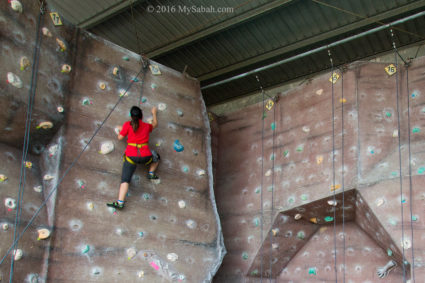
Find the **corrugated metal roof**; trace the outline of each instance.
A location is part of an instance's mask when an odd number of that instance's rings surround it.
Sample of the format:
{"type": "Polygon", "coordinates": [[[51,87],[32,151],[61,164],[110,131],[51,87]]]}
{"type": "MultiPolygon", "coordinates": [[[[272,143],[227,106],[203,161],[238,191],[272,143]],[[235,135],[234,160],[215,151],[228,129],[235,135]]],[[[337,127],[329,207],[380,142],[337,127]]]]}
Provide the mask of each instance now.
{"type": "MultiPolygon", "coordinates": [[[[219,0],[212,2],[208,0],[147,0],[135,1],[113,0],[94,0],[88,1],[76,0],[52,0],[48,2],[60,11],[65,18],[80,26],[89,26],[92,32],[136,52],[140,52],[157,61],[182,72],[187,65],[187,72],[201,81],[201,85],[206,85],[277,61],[364,31],[424,9],[425,0],[347,0],[343,1],[331,0],[219,0]],[[233,12],[218,13],[196,12],[202,7],[206,9],[224,7],[233,8],[233,12]]],[[[389,32],[382,31],[332,49],[335,64],[341,64],[367,57],[393,48],[389,32]]],[[[266,87],[274,85],[329,68],[329,56],[320,53],[260,73],[266,87]]],[[[225,85],[206,89],[202,92],[208,106],[258,90],[258,83],[251,77],[228,83],[225,85]]],[[[422,17],[394,28],[398,47],[425,39],[424,19],[422,17]]]]}

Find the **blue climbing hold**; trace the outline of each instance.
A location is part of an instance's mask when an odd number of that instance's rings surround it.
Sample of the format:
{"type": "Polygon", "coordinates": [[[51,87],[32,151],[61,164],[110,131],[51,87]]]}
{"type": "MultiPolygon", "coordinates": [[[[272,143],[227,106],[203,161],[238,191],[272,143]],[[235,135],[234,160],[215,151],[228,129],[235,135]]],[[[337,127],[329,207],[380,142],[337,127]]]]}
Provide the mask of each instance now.
{"type": "Polygon", "coordinates": [[[174,145],[173,143],[173,147],[176,152],[180,152],[184,150],[184,146],[181,144],[179,140],[175,140],[174,145]]]}

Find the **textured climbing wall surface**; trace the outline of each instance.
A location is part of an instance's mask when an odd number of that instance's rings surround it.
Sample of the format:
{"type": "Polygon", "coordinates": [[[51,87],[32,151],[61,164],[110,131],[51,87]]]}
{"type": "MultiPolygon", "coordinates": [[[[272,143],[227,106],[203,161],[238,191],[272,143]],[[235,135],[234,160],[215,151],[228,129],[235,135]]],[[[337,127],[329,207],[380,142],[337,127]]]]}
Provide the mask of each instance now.
{"type": "MultiPolygon", "coordinates": [[[[19,242],[18,248],[22,250],[22,258],[15,262],[13,282],[72,282],[76,281],[91,282],[209,282],[221,263],[225,250],[213,192],[211,140],[207,113],[197,81],[178,72],[152,62],[140,73],[142,66],[139,56],[99,38],[65,25],[55,27],[47,10],[43,17],[39,58],[30,139],[31,154],[25,159],[32,162],[32,168],[28,162],[26,188],[22,201],[22,216],[18,232],[22,230],[41,204],[46,204],[19,242]],[[129,119],[129,111],[132,105],[139,105],[144,112],[144,120],[149,122],[152,117],[151,107],[158,106],[158,128],[151,134],[150,147],[160,154],[161,162],[157,171],[160,179],[152,182],[146,179],[147,169],[139,166],[131,182],[125,210],[117,211],[106,206],[106,202],[117,200],[120,181],[122,158],[126,143],[117,139],[116,128],[129,119]],[[85,147],[84,152],[75,164],[75,159],[85,147]],[[96,137],[90,139],[101,125],[96,137]],[[102,126],[102,121],[114,110],[102,126]]],[[[2,60],[0,90],[1,155],[3,161],[0,166],[1,226],[1,256],[5,255],[13,240],[14,218],[18,209],[12,205],[18,198],[19,176],[32,69],[32,53],[36,44],[35,28],[39,10],[38,1],[19,1],[1,1],[0,19],[2,60]],[[24,55],[29,59],[21,66],[20,58],[24,55]]],[[[11,254],[0,266],[1,280],[9,277],[11,254]]]]}
{"type": "MultiPolygon", "coordinates": [[[[384,69],[391,63],[354,63],[344,69],[344,73],[337,69],[338,78],[333,85],[330,80],[330,73],[317,77],[279,97],[271,111],[262,102],[218,119],[219,126],[214,135],[218,135],[216,197],[220,214],[222,218],[224,239],[228,252],[218,273],[215,278],[215,282],[243,282],[247,280],[255,282],[270,276],[277,282],[321,282],[334,279],[332,249],[334,244],[332,239],[320,259],[312,244],[309,230],[302,225],[306,222],[333,230],[331,223],[337,221],[337,231],[341,230],[341,212],[345,211],[345,222],[353,228],[346,233],[346,279],[352,282],[374,282],[415,277],[424,279],[421,220],[425,215],[420,209],[425,198],[420,191],[424,184],[424,147],[422,139],[425,116],[423,92],[425,88],[423,77],[425,58],[413,60],[409,68],[409,91],[407,91],[407,74],[404,66],[398,66],[396,74],[389,75],[384,69]],[[351,243],[362,241],[373,242],[373,248],[381,249],[383,258],[379,264],[371,259],[368,263],[363,257],[362,248],[351,243]],[[358,196],[354,201],[347,199],[342,210],[342,197],[334,203],[332,199],[334,192],[338,194],[353,188],[358,196]],[[384,266],[389,260],[394,260],[398,266],[383,279],[378,277],[376,268],[384,266]],[[276,216],[280,210],[300,223],[294,226],[293,220],[281,224],[276,216]],[[412,198],[409,194],[409,143],[411,148],[412,198]],[[400,131],[398,131],[397,108],[397,92],[399,96],[400,131]],[[410,144],[409,137],[407,102],[408,96],[410,105],[410,144]],[[299,239],[284,241],[280,238],[289,235],[299,239]],[[332,126],[332,88],[333,86],[334,122],[332,126]],[[399,136],[401,144],[401,168],[399,164],[399,136]],[[295,256],[283,257],[291,253],[291,249],[297,252],[295,256]],[[302,258],[303,251],[309,252],[309,257],[302,258]],[[407,264],[402,268],[403,253],[407,264]],[[331,272],[325,271],[328,263],[331,267],[331,272]],[[334,151],[336,164],[331,164],[334,151]],[[410,252],[415,244],[415,256],[410,252]],[[404,193],[400,197],[400,183],[404,193]],[[261,206],[263,210],[263,221],[261,221],[261,206]],[[366,268],[370,272],[358,272],[366,268]],[[400,167],[403,177],[400,181],[400,167]],[[400,217],[403,209],[403,223],[400,217]],[[412,274],[413,259],[415,267],[412,274]],[[297,237],[302,232],[302,238],[297,237]]],[[[337,258],[339,279],[341,275],[341,253],[337,258]]],[[[338,241],[338,254],[344,251],[338,241]]]]}

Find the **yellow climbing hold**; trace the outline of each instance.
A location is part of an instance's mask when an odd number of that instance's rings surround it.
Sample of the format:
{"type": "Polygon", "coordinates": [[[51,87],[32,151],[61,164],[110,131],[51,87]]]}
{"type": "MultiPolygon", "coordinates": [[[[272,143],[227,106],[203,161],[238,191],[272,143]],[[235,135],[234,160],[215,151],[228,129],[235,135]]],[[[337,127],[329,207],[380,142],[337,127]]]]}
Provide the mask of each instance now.
{"type": "Polygon", "coordinates": [[[43,228],[36,231],[38,232],[38,236],[37,240],[42,240],[47,239],[50,235],[50,230],[46,229],[47,228],[43,228]]]}
{"type": "Polygon", "coordinates": [[[106,84],[104,82],[100,82],[98,85],[100,89],[104,90],[106,88],[106,84]]]}
{"type": "Polygon", "coordinates": [[[59,46],[59,47],[62,52],[66,51],[66,46],[64,42],[58,38],[56,38],[56,41],[59,46]]]}
{"type": "Polygon", "coordinates": [[[72,70],[71,66],[67,64],[63,64],[61,68],[61,72],[64,73],[68,73],[72,70]]]}
{"type": "Polygon", "coordinates": [[[128,260],[131,260],[137,253],[136,249],[134,248],[130,248],[125,252],[127,252],[127,256],[128,260]]]}
{"type": "Polygon", "coordinates": [[[342,98],[338,101],[341,103],[346,103],[346,99],[344,98],[342,98]]]}
{"type": "Polygon", "coordinates": [[[8,177],[2,174],[0,174],[0,182],[3,182],[7,180],[8,178],[8,177]]]}
{"type": "Polygon", "coordinates": [[[49,121],[44,121],[46,122],[42,122],[35,128],[38,129],[42,128],[45,129],[49,129],[53,127],[53,123],[49,121]]]}
{"type": "Polygon", "coordinates": [[[114,67],[112,72],[113,74],[113,75],[117,76],[119,72],[119,71],[118,67],[114,67]]]}
{"type": "Polygon", "coordinates": [[[316,157],[316,161],[318,165],[322,163],[323,161],[323,157],[324,156],[320,155],[316,157]]]}
{"type": "Polygon", "coordinates": [[[31,163],[33,162],[27,161],[25,163],[25,167],[31,169],[33,164],[31,163]]]}
{"type": "Polygon", "coordinates": [[[391,76],[396,73],[397,69],[396,68],[393,64],[391,64],[387,66],[386,65],[385,70],[389,76],[391,76]]]}
{"type": "Polygon", "coordinates": [[[320,89],[316,91],[316,94],[320,96],[321,94],[322,96],[323,90],[324,89],[320,89]]]}
{"type": "Polygon", "coordinates": [[[313,217],[315,218],[310,218],[309,221],[315,224],[317,224],[317,218],[313,217]]]}
{"type": "Polygon", "coordinates": [[[333,73],[329,80],[331,82],[334,84],[336,83],[339,78],[340,77],[338,73],[334,72],[333,73]]]}
{"type": "Polygon", "coordinates": [[[274,104],[273,100],[269,99],[267,102],[265,107],[266,107],[268,111],[269,109],[269,111],[273,108],[274,104]]]}
{"type": "Polygon", "coordinates": [[[279,233],[279,229],[278,228],[274,228],[273,230],[272,228],[272,232],[273,236],[275,236],[279,233]]]}
{"type": "Polygon", "coordinates": [[[331,191],[333,191],[337,190],[341,188],[341,185],[339,184],[335,185],[332,185],[331,187],[331,191]]]}
{"type": "Polygon", "coordinates": [[[22,58],[21,56],[20,63],[20,70],[23,71],[30,65],[30,62],[28,58],[24,56],[22,58]]]}

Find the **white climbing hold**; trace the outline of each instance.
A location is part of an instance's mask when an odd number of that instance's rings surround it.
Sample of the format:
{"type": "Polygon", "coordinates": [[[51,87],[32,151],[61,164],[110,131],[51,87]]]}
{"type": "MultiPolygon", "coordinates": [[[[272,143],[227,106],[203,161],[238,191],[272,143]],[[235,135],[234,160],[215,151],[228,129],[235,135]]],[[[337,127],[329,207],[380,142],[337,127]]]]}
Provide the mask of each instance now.
{"type": "Polygon", "coordinates": [[[42,190],[42,186],[40,185],[38,186],[36,186],[33,188],[35,192],[36,192],[40,193],[42,190]]]}
{"type": "Polygon", "coordinates": [[[58,106],[57,109],[58,112],[60,113],[64,112],[64,108],[62,106],[58,106]]]}
{"type": "Polygon", "coordinates": [[[21,259],[23,255],[23,251],[20,249],[15,249],[13,253],[14,257],[14,260],[17,261],[21,259]]]}
{"type": "Polygon", "coordinates": [[[323,93],[323,89],[320,89],[316,91],[317,96],[318,95],[321,95],[323,93]]]}
{"type": "Polygon", "coordinates": [[[2,229],[5,231],[7,231],[9,228],[9,224],[7,223],[3,223],[2,225],[2,229]]]}
{"type": "Polygon", "coordinates": [[[184,208],[186,207],[186,204],[184,200],[180,200],[179,202],[178,200],[178,206],[183,209],[184,208]]]}
{"type": "Polygon", "coordinates": [[[38,129],[41,128],[45,129],[49,129],[53,127],[53,123],[49,121],[45,121],[40,123],[39,124],[36,128],[38,129]]]}
{"type": "Polygon", "coordinates": [[[6,198],[4,202],[5,206],[9,209],[15,209],[16,207],[16,200],[12,198],[6,198]]]}
{"type": "Polygon", "coordinates": [[[402,248],[407,249],[411,248],[411,241],[408,239],[404,239],[404,242],[402,239],[401,244],[401,246],[402,248]]]}
{"type": "Polygon", "coordinates": [[[398,130],[396,130],[398,129],[394,130],[392,136],[394,137],[398,137],[398,130]]]}
{"type": "Polygon", "coordinates": [[[119,89],[119,95],[120,97],[127,96],[128,96],[128,92],[124,89],[119,89]]]}
{"type": "Polygon", "coordinates": [[[278,249],[279,245],[278,243],[272,243],[272,249],[278,249]]]}
{"type": "Polygon", "coordinates": [[[28,58],[26,56],[22,56],[24,57],[21,57],[20,62],[20,70],[23,71],[29,66],[30,66],[30,62],[28,58]]]}
{"type": "Polygon", "coordinates": [[[207,173],[204,171],[206,170],[200,169],[196,171],[196,174],[199,176],[203,176],[207,173]]]}
{"type": "Polygon", "coordinates": [[[94,209],[94,204],[92,202],[88,202],[87,205],[87,209],[91,211],[95,210],[94,209]]]}
{"type": "Polygon", "coordinates": [[[101,144],[101,148],[99,152],[100,153],[105,155],[111,153],[114,149],[114,143],[111,141],[106,141],[101,144]]]}
{"type": "Polygon", "coordinates": [[[57,153],[58,149],[58,145],[54,145],[50,146],[48,150],[50,155],[55,155],[57,153]]]}
{"type": "Polygon", "coordinates": [[[376,205],[379,207],[385,203],[385,200],[382,198],[381,198],[376,201],[376,205]]]}
{"type": "Polygon", "coordinates": [[[127,249],[127,252],[126,250],[128,260],[130,260],[137,254],[137,250],[135,248],[131,247],[132,248],[127,249]]]}
{"type": "Polygon", "coordinates": [[[302,218],[302,215],[300,214],[296,214],[294,217],[295,220],[298,220],[302,218]]]}
{"type": "Polygon", "coordinates": [[[195,221],[190,219],[186,221],[186,223],[187,227],[191,229],[195,229],[197,225],[195,221]]]}
{"type": "Polygon", "coordinates": [[[46,239],[50,237],[50,230],[49,230],[45,228],[40,228],[42,229],[38,229],[38,236],[37,240],[42,240],[46,239]]]}
{"type": "Polygon", "coordinates": [[[3,182],[7,180],[8,178],[8,177],[2,174],[0,174],[0,182],[3,182]]]}
{"type": "Polygon", "coordinates": [[[52,37],[52,33],[50,31],[47,27],[43,27],[42,30],[43,35],[48,37],[52,37]]]}
{"type": "Polygon", "coordinates": [[[333,206],[337,206],[337,201],[335,200],[329,200],[327,201],[328,205],[333,206]]]}
{"type": "Polygon", "coordinates": [[[141,278],[144,276],[144,271],[139,271],[138,273],[138,277],[141,278]]]}
{"type": "Polygon", "coordinates": [[[49,181],[53,179],[54,177],[50,175],[46,174],[46,176],[45,174],[43,178],[45,181],[49,181]]]}
{"type": "Polygon", "coordinates": [[[167,254],[167,259],[170,261],[174,262],[178,260],[178,255],[175,253],[171,253],[167,254]]]}
{"type": "Polygon", "coordinates": [[[58,38],[56,38],[56,41],[59,46],[59,47],[62,52],[66,51],[66,46],[64,42],[58,38]]]}
{"type": "Polygon", "coordinates": [[[167,105],[163,103],[159,103],[158,106],[158,110],[162,111],[166,110],[167,106],[167,105]]]}
{"type": "Polygon", "coordinates": [[[117,76],[119,72],[119,71],[118,67],[114,67],[112,72],[113,74],[113,75],[117,76]]]}
{"type": "Polygon", "coordinates": [[[184,114],[182,110],[178,110],[176,111],[178,115],[178,116],[182,117],[184,114]]]}
{"type": "Polygon", "coordinates": [[[310,132],[310,128],[307,126],[303,126],[302,128],[303,132],[307,133],[310,132]]]}
{"type": "Polygon", "coordinates": [[[23,84],[21,80],[18,76],[11,72],[8,72],[7,75],[7,82],[11,84],[13,86],[17,88],[22,88],[23,86],[23,84]]]}
{"type": "Polygon", "coordinates": [[[14,12],[22,13],[23,9],[22,4],[21,5],[20,1],[16,0],[11,0],[10,3],[12,10],[16,11],[14,12]]]}
{"type": "Polygon", "coordinates": [[[270,175],[271,177],[272,171],[270,168],[265,174],[265,176],[269,177],[270,175]]]}
{"type": "Polygon", "coordinates": [[[61,72],[63,73],[67,73],[71,72],[72,68],[71,66],[67,64],[63,64],[61,68],[61,72]]]}

